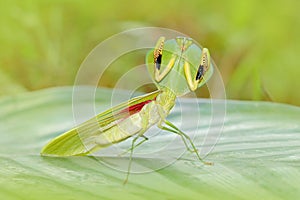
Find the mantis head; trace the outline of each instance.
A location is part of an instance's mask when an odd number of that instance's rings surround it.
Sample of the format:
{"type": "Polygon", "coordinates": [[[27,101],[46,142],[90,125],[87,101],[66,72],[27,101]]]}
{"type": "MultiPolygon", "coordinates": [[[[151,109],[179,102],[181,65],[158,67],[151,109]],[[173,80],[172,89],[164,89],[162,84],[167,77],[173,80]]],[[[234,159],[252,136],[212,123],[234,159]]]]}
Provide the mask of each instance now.
{"type": "Polygon", "coordinates": [[[148,53],[146,59],[147,67],[150,74],[153,80],[159,89],[161,89],[165,87],[173,91],[177,96],[181,96],[189,92],[194,91],[199,87],[205,84],[209,79],[213,73],[213,66],[208,49],[199,47],[191,38],[182,37],[178,37],[175,39],[166,40],[162,36],[157,42],[155,48],[148,53]]]}

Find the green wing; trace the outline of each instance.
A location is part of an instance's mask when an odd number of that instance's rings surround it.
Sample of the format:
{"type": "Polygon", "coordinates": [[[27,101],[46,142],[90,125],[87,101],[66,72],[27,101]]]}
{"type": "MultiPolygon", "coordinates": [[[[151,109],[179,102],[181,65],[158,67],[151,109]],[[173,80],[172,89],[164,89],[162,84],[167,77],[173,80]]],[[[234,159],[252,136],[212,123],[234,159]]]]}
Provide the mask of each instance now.
{"type": "Polygon", "coordinates": [[[55,138],[46,145],[41,151],[41,155],[54,156],[67,156],[82,155],[86,155],[94,151],[105,147],[110,145],[102,146],[95,146],[94,140],[96,136],[104,132],[108,129],[112,127],[117,125],[119,121],[138,111],[139,105],[145,105],[142,103],[154,100],[160,92],[158,89],[157,91],[144,95],[136,97],[126,102],[120,104],[99,114],[76,127],[70,130],[55,138]]]}

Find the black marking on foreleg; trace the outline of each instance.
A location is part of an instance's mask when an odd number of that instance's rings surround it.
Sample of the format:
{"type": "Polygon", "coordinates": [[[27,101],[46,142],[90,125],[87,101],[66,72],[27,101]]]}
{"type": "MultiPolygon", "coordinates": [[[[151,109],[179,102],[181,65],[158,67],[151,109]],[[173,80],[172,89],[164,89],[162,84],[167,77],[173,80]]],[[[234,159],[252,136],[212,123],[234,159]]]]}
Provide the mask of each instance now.
{"type": "Polygon", "coordinates": [[[197,72],[196,76],[196,80],[200,80],[202,77],[204,73],[204,66],[202,65],[200,65],[197,72]]]}
{"type": "Polygon", "coordinates": [[[155,66],[157,70],[160,70],[162,57],[162,54],[159,54],[155,60],[155,66]]]}

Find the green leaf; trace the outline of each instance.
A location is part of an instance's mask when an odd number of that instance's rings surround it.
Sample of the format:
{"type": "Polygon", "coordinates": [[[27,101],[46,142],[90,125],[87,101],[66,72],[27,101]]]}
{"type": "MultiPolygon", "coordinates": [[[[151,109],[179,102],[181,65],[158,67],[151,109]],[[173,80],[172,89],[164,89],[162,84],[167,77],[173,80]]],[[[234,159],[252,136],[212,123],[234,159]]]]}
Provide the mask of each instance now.
{"type": "MultiPolygon", "coordinates": [[[[260,102],[226,101],[227,112],[222,134],[213,150],[205,159],[214,162],[214,166],[205,166],[197,160],[195,155],[189,152],[185,153],[173,162],[167,163],[163,155],[180,155],[185,146],[181,143],[175,146],[170,145],[170,139],[174,140],[177,136],[163,132],[158,135],[152,134],[156,129],[149,130],[149,141],[135,149],[135,167],[139,166],[144,169],[148,169],[149,173],[130,173],[128,184],[123,185],[126,174],[120,170],[125,170],[128,163],[128,155],[121,157],[113,154],[109,151],[103,151],[101,159],[93,156],[60,158],[54,157],[41,157],[39,153],[43,146],[50,140],[73,126],[72,99],[72,88],[56,88],[22,94],[17,96],[1,98],[0,103],[0,199],[273,199],[298,199],[300,194],[300,108],[282,104],[260,102]],[[163,147],[161,156],[151,157],[151,153],[142,153],[158,150],[163,147]],[[115,171],[112,166],[118,165],[126,167],[115,171]],[[159,166],[165,166],[153,172],[159,166]]],[[[180,126],[182,130],[189,134],[197,132],[195,144],[199,149],[205,132],[209,127],[211,116],[211,104],[209,100],[200,100],[182,99],[167,119],[180,126]],[[196,112],[196,107],[201,110],[196,112]],[[200,112],[199,124],[197,123],[200,112]]],[[[98,89],[96,96],[96,102],[97,112],[110,107],[112,90],[98,89]]],[[[88,101],[84,97],[78,101],[81,106],[89,106],[88,101]]],[[[216,112],[224,102],[216,99],[214,108],[216,112]]],[[[120,148],[129,148],[130,141],[119,144],[120,148]]],[[[126,92],[119,91],[117,96],[126,97],[126,92]]],[[[213,123],[210,130],[219,125],[221,123],[213,123]]]]}

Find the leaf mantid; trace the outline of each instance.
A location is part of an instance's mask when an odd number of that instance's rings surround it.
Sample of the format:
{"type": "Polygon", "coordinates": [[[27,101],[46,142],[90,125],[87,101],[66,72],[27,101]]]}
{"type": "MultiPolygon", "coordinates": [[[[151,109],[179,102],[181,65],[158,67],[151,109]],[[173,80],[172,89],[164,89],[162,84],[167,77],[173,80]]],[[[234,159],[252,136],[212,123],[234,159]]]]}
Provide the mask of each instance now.
{"type": "Polygon", "coordinates": [[[127,139],[134,136],[130,150],[130,159],[125,183],[127,182],[131,167],[133,152],[134,148],[140,145],[148,139],[143,135],[151,126],[156,125],[161,129],[177,134],[181,137],[187,149],[196,154],[197,158],[205,164],[212,164],[205,161],[201,158],[190,137],[165,118],[169,115],[169,113],[174,106],[176,98],[197,89],[207,82],[213,73],[213,66],[208,49],[199,47],[191,38],[181,37],[174,38],[166,41],[164,37],[160,37],[154,49],[150,50],[146,57],[146,62],[148,70],[158,90],[132,99],[107,110],[97,115],[91,119],[72,129],[55,138],[46,145],[41,151],[41,155],[46,156],[83,156],[127,139]],[[143,136],[143,140],[137,143],[137,139],[143,136]]]}

